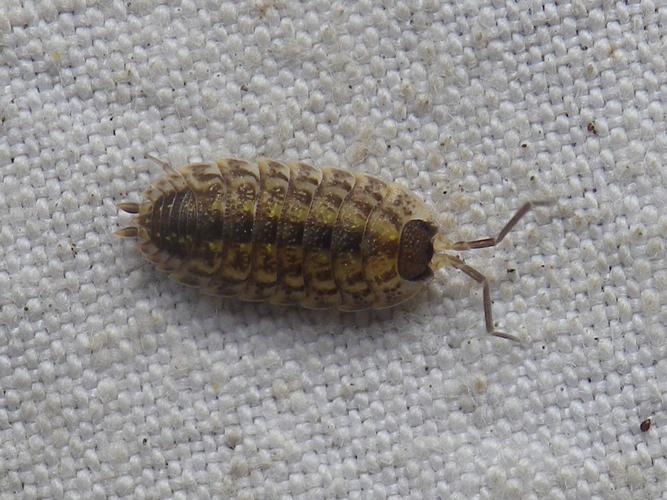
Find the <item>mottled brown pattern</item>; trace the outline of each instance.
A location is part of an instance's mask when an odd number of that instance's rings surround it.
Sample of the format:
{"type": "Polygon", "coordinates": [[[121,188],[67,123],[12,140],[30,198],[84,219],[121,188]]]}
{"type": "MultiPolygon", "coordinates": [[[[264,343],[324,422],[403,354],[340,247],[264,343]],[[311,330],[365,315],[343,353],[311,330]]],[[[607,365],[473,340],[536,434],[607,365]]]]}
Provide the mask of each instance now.
{"type": "Polygon", "coordinates": [[[312,203],[304,231],[303,243],[305,251],[304,260],[304,278],[306,289],[306,296],[302,302],[303,306],[311,308],[327,308],[340,306],[341,300],[334,277],[332,253],[332,236],[342,204],[352,190],[356,181],[356,177],[346,171],[325,167],[322,171],[322,178],[312,203]]]}
{"type": "Polygon", "coordinates": [[[321,171],[305,163],[290,164],[291,174],[290,183],[285,203],[278,227],[278,233],[276,243],[278,247],[278,282],[275,293],[270,300],[275,303],[282,304],[299,304],[304,300],[306,291],[305,286],[303,269],[304,263],[304,248],[302,244],[305,224],[308,217],[313,199],[322,177],[321,171]]]}
{"type": "Polygon", "coordinates": [[[252,232],[253,247],[252,252],[251,274],[241,297],[246,300],[258,301],[269,299],[273,294],[278,278],[278,249],[276,242],[280,217],[283,211],[288,191],[291,172],[287,165],[276,161],[258,161],[260,175],[258,200],[255,210],[254,224],[252,232]]]}
{"type": "Polygon", "coordinates": [[[363,253],[365,234],[369,217],[382,200],[387,188],[387,184],[379,179],[369,176],[358,175],[353,189],[340,210],[332,240],[332,255],[335,281],[341,297],[340,309],[347,310],[356,310],[365,309],[377,305],[372,288],[365,278],[363,253]]]}
{"type": "Polygon", "coordinates": [[[343,310],[390,307],[407,299],[423,288],[429,259],[430,229],[436,227],[434,215],[419,199],[401,187],[367,175],[357,175],[335,168],[317,169],[305,163],[288,164],[273,160],[246,161],[227,158],[218,162],[191,164],[177,171],[172,170],[147,190],[144,204],[125,204],[136,215],[133,226],[124,230],[122,235],[141,238],[141,252],[172,278],[184,284],[201,288],[206,293],[224,296],[236,296],[245,300],[299,305],[310,308],[337,308],[343,310]],[[409,227],[403,242],[403,228],[409,227]],[[400,251],[404,261],[398,266],[400,251]]]}

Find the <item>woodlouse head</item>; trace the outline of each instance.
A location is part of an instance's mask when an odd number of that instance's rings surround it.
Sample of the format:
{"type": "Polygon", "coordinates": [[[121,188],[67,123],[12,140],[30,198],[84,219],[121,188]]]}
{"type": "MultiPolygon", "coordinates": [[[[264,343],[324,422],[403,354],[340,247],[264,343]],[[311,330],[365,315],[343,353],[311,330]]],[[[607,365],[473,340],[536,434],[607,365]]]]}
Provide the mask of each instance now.
{"type": "Polygon", "coordinates": [[[434,255],[433,237],[438,233],[438,228],[433,224],[424,220],[414,219],[406,223],[402,230],[399,244],[398,263],[398,272],[403,279],[410,281],[419,281],[427,279],[433,276],[433,270],[430,266],[434,255]]]}

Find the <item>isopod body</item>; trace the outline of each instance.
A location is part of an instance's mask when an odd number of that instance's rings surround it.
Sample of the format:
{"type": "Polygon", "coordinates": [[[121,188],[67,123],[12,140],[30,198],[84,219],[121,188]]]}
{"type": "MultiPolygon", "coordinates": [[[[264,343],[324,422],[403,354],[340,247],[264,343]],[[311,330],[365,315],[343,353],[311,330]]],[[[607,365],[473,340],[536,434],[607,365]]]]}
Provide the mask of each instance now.
{"type": "Polygon", "coordinates": [[[448,265],[461,269],[483,285],[487,330],[494,335],[513,338],[493,328],[487,278],[444,250],[463,250],[495,245],[536,202],[524,205],[497,238],[451,243],[440,233],[435,211],[407,189],[375,177],[334,168],[317,168],[302,162],[289,163],[267,159],[252,161],[233,159],[191,164],[177,170],[154,158],[162,164],[167,173],[147,190],[142,203],[122,203],[119,208],[136,215],[131,225],[117,232],[119,236],[139,238],[142,254],[177,282],[197,287],[210,294],[317,309],[334,308],[345,311],[388,308],[403,302],[422,290],[438,268],[448,265]]]}

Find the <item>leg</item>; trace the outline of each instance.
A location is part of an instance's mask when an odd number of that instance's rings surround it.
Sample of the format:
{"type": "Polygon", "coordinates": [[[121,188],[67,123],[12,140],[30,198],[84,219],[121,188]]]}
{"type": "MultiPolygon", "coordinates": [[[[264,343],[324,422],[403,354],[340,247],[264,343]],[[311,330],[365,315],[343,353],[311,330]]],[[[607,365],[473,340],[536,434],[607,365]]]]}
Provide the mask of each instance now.
{"type": "MultiPolygon", "coordinates": [[[[190,188],[190,184],[189,184],[187,179],[182,172],[175,168],[168,162],[160,159],[150,154],[146,153],[144,158],[151,160],[160,166],[170,178],[178,178],[182,179],[185,188],[190,188]]],[[[181,187],[171,182],[172,186],[177,189],[181,187]]]]}
{"type": "Polygon", "coordinates": [[[487,278],[481,273],[465,263],[459,258],[455,256],[447,255],[448,260],[450,265],[462,271],[483,286],[483,301],[486,329],[488,334],[499,337],[519,342],[517,337],[494,329],[491,300],[490,295],[490,290],[487,278]]]}
{"type": "Polygon", "coordinates": [[[151,160],[163,168],[164,171],[168,173],[172,173],[176,171],[168,162],[160,159],[150,154],[146,153],[144,158],[151,160]]]}
{"type": "Polygon", "coordinates": [[[457,242],[451,245],[450,249],[456,251],[485,248],[494,246],[500,243],[504,238],[514,227],[522,217],[534,207],[547,206],[552,205],[554,201],[530,201],[521,206],[507,224],[503,227],[498,235],[499,236],[470,241],[463,241],[457,242]]]}

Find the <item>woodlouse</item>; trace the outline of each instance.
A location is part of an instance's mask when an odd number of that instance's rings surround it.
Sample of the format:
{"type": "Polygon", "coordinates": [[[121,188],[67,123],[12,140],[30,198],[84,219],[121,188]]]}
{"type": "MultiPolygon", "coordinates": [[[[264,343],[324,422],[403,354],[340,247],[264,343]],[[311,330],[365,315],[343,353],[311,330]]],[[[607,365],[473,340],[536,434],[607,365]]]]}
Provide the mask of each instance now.
{"type": "Polygon", "coordinates": [[[278,304],[296,304],[312,309],[336,308],[343,311],[389,308],[403,302],[423,289],[436,270],[446,266],[457,268],[482,285],[486,329],[490,335],[516,340],[513,336],[494,328],[488,279],[451,252],[490,247],[499,243],[524,215],[534,207],[547,205],[551,202],[534,201],[523,204],[497,236],[471,241],[450,242],[439,230],[437,214],[414,194],[397,184],[384,181],[375,177],[334,168],[319,169],[302,162],[288,163],[266,159],[250,162],[236,159],[190,164],[176,171],[167,163],[148,155],[168,172],[147,190],[143,203],[123,202],[118,208],[135,215],[132,225],[116,232],[118,236],[140,238],[142,254],[178,282],[200,288],[206,293],[222,296],[234,296],[247,301],[267,301],[278,304]]]}

